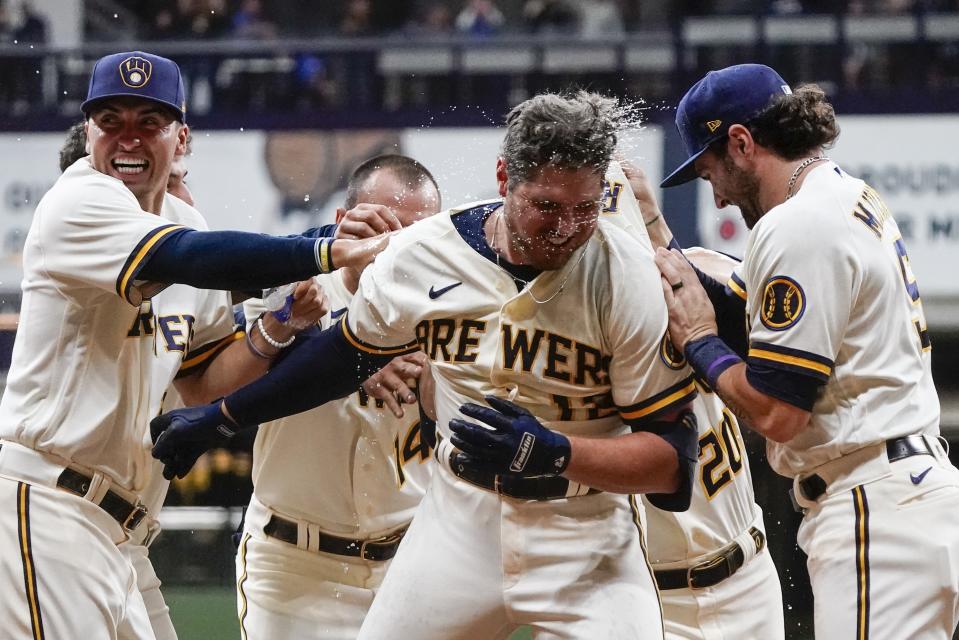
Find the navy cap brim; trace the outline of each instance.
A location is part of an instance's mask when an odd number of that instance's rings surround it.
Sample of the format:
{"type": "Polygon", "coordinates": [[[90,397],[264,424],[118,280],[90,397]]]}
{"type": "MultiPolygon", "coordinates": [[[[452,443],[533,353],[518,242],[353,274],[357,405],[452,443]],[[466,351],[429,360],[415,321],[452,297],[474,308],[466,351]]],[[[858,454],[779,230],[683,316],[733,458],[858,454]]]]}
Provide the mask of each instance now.
{"type": "Polygon", "coordinates": [[[83,102],[80,107],[83,114],[89,115],[90,111],[98,104],[119,97],[129,97],[138,98],[146,101],[153,102],[163,105],[173,110],[180,122],[185,122],[185,115],[179,106],[163,100],[143,95],[142,93],[126,92],[127,93],[118,92],[100,96],[83,102]]]}
{"type": "Polygon", "coordinates": [[[708,145],[691,156],[663,180],[660,184],[660,188],[667,188],[680,185],[698,178],[694,165],[695,161],[708,149],[708,145]]]}

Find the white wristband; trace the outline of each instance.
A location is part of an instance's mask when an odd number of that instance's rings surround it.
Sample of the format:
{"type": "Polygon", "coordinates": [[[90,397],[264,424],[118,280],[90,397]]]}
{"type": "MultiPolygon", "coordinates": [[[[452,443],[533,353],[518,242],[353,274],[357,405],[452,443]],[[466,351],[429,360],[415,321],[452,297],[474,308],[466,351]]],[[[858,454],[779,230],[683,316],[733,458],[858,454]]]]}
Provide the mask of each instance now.
{"type": "Polygon", "coordinates": [[[256,325],[261,335],[267,343],[277,349],[283,349],[290,346],[294,341],[296,336],[291,336],[286,342],[280,342],[271,337],[266,330],[263,321],[263,317],[262,315],[256,320],[256,325]]]}

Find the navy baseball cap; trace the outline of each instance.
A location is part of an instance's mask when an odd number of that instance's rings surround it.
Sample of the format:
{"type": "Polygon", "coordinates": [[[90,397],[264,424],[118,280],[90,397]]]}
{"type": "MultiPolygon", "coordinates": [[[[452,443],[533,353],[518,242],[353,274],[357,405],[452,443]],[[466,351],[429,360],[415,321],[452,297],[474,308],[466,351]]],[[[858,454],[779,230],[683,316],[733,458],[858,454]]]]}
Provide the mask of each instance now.
{"type": "Polygon", "coordinates": [[[156,55],[138,51],[111,54],[98,60],[93,69],[91,76],[86,100],[80,106],[84,114],[88,114],[96,102],[109,98],[121,96],[133,96],[158,102],[172,108],[181,122],[185,122],[186,106],[184,85],[178,65],[171,60],[156,55]]]}
{"type": "Polygon", "coordinates": [[[741,64],[710,72],[689,89],[680,102],[676,113],[676,125],[688,155],[688,159],[661,182],[662,188],[680,185],[697,177],[694,167],[695,160],[713,143],[726,135],[730,126],[734,124],[745,124],[769,106],[774,96],[792,93],[790,87],[777,72],[767,66],[758,64],[741,64]]]}

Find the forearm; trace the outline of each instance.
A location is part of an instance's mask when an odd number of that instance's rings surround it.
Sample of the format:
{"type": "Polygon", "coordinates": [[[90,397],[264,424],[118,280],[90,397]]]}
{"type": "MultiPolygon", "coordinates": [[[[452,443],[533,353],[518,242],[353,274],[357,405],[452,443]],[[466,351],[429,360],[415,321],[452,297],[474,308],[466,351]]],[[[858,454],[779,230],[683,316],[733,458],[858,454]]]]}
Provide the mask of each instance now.
{"type": "Polygon", "coordinates": [[[736,416],[741,424],[776,442],[787,442],[797,435],[809,423],[810,413],[764,393],[753,386],[747,378],[747,364],[741,362],[730,367],[719,375],[714,388],[724,403],[736,416]]]}
{"type": "Polygon", "coordinates": [[[314,336],[301,336],[304,341],[264,376],[228,395],[224,401],[226,412],[240,425],[259,424],[312,409],[332,400],[344,397],[357,390],[363,381],[388,363],[393,356],[374,355],[356,349],[342,335],[342,326],[338,324],[314,336]]]}
{"type": "Polygon", "coordinates": [[[645,228],[648,235],[654,248],[665,247],[669,247],[673,241],[674,237],[662,213],[658,208],[653,210],[641,207],[644,219],[645,228]]]}
{"type": "Polygon", "coordinates": [[[570,437],[571,451],[570,462],[563,475],[570,480],[598,489],[618,493],[672,493],[678,490],[681,484],[680,468],[677,451],[659,436],[646,432],[638,432],[613,438],[570,437]]]}

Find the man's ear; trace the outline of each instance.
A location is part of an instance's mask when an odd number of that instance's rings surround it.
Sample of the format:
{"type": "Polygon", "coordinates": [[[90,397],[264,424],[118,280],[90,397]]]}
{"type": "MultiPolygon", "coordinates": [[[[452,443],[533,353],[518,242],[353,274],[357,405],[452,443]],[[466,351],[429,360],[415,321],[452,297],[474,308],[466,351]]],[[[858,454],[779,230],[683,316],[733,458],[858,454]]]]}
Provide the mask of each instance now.
{"type": "Polygon", "coordinates": [[[187,153],[187,140],[189,136],[189,126],[185,124],[181,124],[178,133],[177,148],[176,146],[175,156],[185,156],[187,153]]]}
{"type": "Polygon", "coordinates": [[[84,135],[85,141],[84,148],[86,155],[90,155],[91,151],[91,145],[89,137],[89,119],[84,120],[84,135]]]}
{"type": "Polygon", "coordinates": [[[508,177],[505,159],[501,156],[497,158],[496,169],[496,178],[498,186],[498,192],[501,197],[505,197],[508,190],[508,177]]]}
{"type": "Polygon", "coordinates": [[[735,158],[742,158],[746,159],[751,158],[755,151],[755,142],[748,128],[740,124],[735,124],[729,127],[728,133],[727,152],[735,158]]]}

